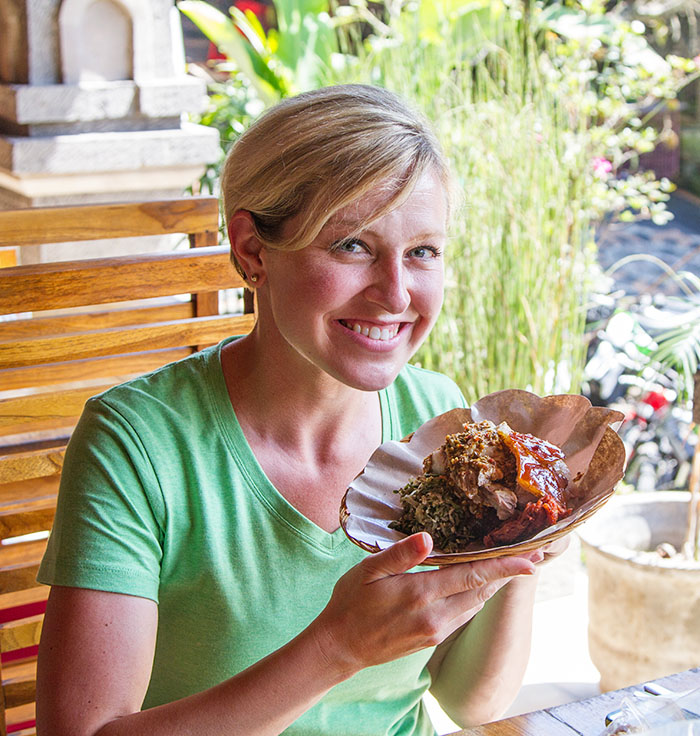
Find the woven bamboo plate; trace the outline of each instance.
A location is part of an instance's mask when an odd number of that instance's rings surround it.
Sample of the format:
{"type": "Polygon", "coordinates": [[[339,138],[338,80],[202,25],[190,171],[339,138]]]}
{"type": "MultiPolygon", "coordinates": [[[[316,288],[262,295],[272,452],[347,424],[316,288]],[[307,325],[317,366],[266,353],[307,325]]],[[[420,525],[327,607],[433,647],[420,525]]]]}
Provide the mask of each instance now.
{"type": "Polygon", "coordinates": [[[625,448],[612,426],[618,426],[624,416],[620,412],[600,407],[594,407],[584,396],[568,394],[541,397],[523,390],[505,390],[482,397],[468,409],[454,409],[429,420],[405,440],[385,442],[374,452],[367,465],[348,488],[341,504],[340,523],[349,539],[364,550],[374,553],[386,548],[406,535],[388,526],[401,515],[400,497],[395,491],[421,472],[423,459],[443,443],[446,435],[459,431],[464,423],[490,420],[497,424],[505,420],[515,431],[529,433],[553,443],[562,449],[573,477],[580,477],[568,501],[573,510],[569,516],[530,538],[514,544],[487,548],[475,543],[458,553],[444,553],[436,549],[423,564],[445,565],[522,553],[538,548],[568,533],[595,513],[611,496],[624,471],[625,448]]]}

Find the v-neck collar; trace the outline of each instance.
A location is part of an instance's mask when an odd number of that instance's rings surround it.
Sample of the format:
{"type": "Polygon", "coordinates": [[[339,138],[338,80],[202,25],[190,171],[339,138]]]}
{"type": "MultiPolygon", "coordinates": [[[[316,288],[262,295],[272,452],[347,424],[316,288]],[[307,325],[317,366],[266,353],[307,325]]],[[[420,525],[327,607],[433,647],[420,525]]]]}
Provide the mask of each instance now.
{"type": "MultiPolygon", "coordinates": [[[[227,343],[239,338],[233,337],[224,341],[214,348],[207,366],[207,385],[214,412],[217,417],[222,438],[253,493],[259,501],[278,522],[284,524],[305,541],[316,547],[330,552],[345,544],[351,544],[340,527],[329,533],[310,520],[287,501],[266,476],[244,434],[230,400],[225,381],[221,360],[221,352],[227,343]]],[[[378,391],[380,406],[382,443],[392,437],[392,414],[393,408],[386,389],[378,391]]]]}

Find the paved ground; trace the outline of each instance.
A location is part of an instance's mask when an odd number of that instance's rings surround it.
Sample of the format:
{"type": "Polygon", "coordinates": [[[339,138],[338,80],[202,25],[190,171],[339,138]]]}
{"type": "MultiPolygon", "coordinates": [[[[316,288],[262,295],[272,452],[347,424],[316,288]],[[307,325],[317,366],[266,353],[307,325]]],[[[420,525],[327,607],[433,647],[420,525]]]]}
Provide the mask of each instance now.
{"type": "MultiPolygon", "coordinates": [[[[668,208],[674,215],[674,219],[664,226],[658,226],[647,220],[629,224],[617,223],[602,228],[598,236],[599,260],[603,269],[608,269],[623,258],[636,254],[645,254],[657,257],[677,271],[687,270],[700,277],[700,198],[679,190],[671,196],[668,208]]],[[[668,294],[677,293],[677,288],[658,264],[647,261],[636,260],[618,268],[613,275],[618,285],[628,293],[661,292],[668,294]]]]}

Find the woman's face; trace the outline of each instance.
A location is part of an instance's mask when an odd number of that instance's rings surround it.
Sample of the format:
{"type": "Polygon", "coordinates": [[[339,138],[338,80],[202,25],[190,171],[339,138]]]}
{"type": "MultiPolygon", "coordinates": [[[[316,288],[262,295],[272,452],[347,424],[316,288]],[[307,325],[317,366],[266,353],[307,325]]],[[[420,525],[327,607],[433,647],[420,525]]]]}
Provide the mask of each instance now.
{"type": "MultiPolygon", "coordinates": [[[[373,391],[388,386],[427,336],[442,306],[444,277],[443,252],[446,240],[447,201],[444,189],[435,173],[425,172],[405,202],[373,222],[357,235],[358,223],[365,222],[389,195],[380,189],[357,202],[338,211],[309,246],[299,251],[285,251],[263,248],[261,256],[266,278],[259,293],[261,315],[269,313],[282,340],[283,360],[288,361],[291,377],[295,365],[313,367],[354,388],[373,391]]],[[[295,226],[292,219],[286,227],[295,226]]]]}

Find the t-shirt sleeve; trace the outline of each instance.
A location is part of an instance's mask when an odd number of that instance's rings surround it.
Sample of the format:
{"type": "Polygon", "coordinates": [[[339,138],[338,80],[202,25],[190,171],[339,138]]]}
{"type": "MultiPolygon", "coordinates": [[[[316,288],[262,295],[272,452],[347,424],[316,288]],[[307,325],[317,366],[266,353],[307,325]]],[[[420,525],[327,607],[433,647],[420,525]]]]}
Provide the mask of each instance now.
{"type": "Polygon", "coordinates": [[[37,579],[46,584],[80,587],[147,597],[157,602],[162,552],[164,503],[157,479],[138,434],[118,411],[100,397],[88,402],[68,445],[61,480],[55,521],[37,579]]]}

